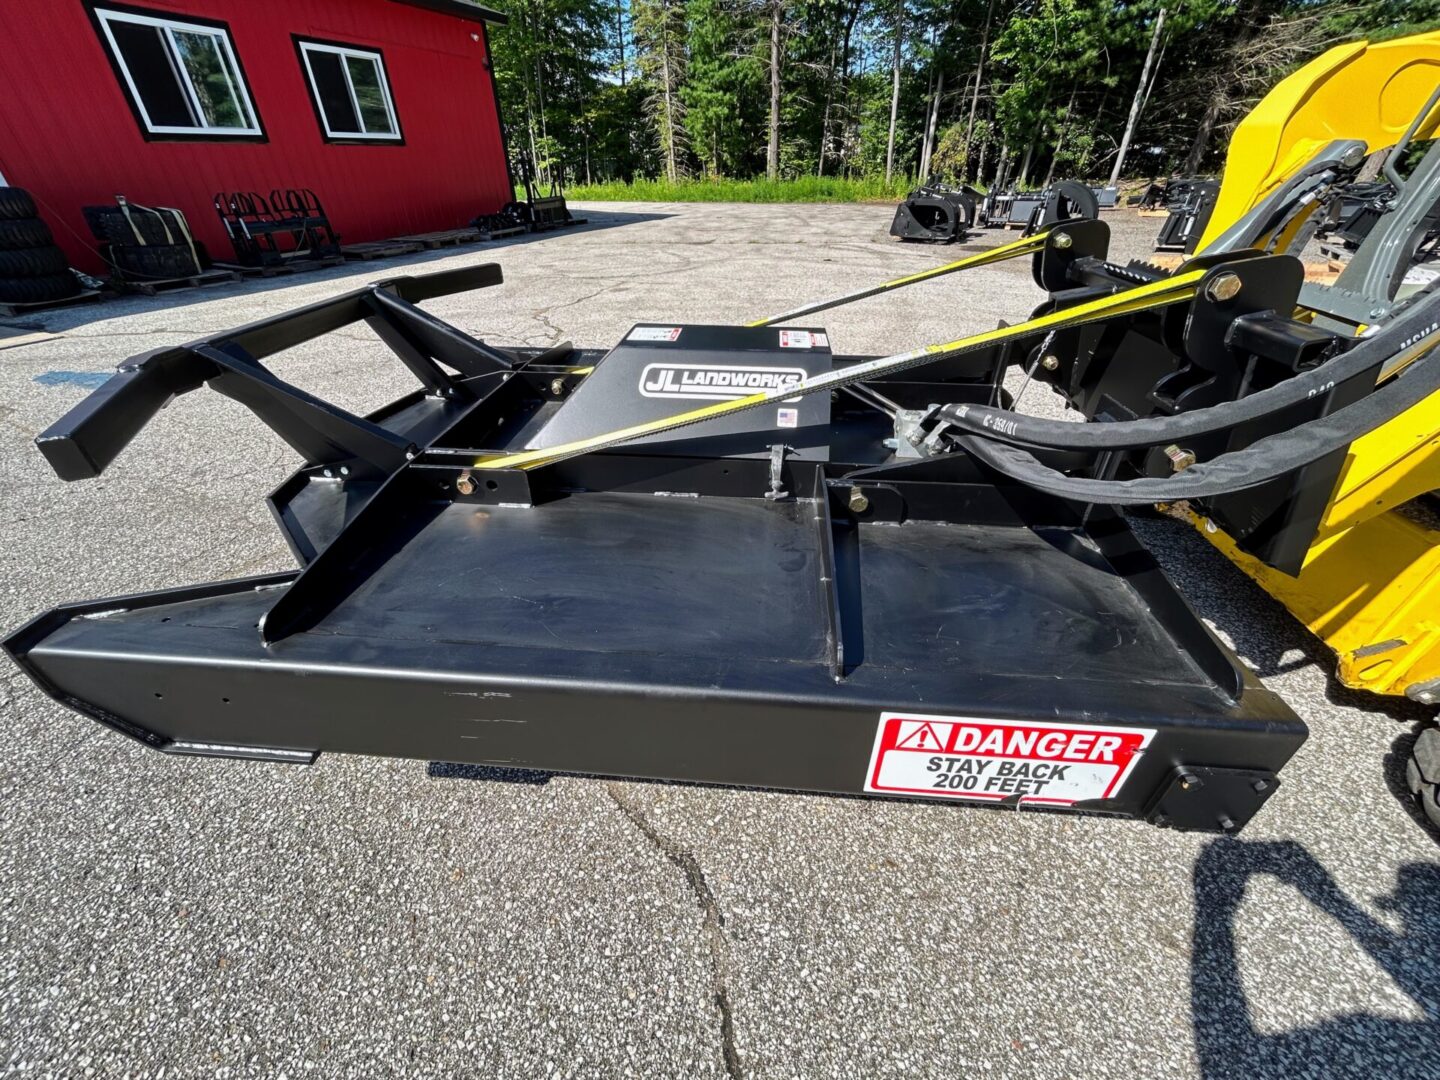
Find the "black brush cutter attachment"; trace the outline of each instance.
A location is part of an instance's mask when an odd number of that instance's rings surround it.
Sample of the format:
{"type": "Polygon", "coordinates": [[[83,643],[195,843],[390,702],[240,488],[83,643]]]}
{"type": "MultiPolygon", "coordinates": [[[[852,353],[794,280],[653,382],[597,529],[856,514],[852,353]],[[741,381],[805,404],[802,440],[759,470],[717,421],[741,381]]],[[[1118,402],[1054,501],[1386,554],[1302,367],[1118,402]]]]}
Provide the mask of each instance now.
{"type": "MultiPolygon", "coordinates": [[[[1005,362],[1041,347],[1043,319],[893,362],[834,356],[823,329],[639,324],[612,350],[498,350],[419,309],[420,300],[501,283],[496,265],[382,283],[212,337],[138,356],[37,440],[59,476],[96,477],[164,404],[205,384],[247,406],[305,459],[268,500],[299,567],[291,572],[58,606],[16,631],[4,644],[15,660],[55,700],[161,752],[305,762],[330,751],[625,776],[1089,811],[1211,831],[1239,829],[1271,794],[1306,727],[1200,623],[1114,510],[1040,493],[963,453],[917,454],[904,437],[935,403],[1005,403],[997,381],[1005,362]],[[282,381],[264,363],[273,354],[358,321],[369,323],[419,381],[415,392],[362,418],[282,381]],[[711,417],[614,444],[614,434],[688,410],[711,417]],[[601,438],[600,453],[572,449],[601,438]]],[[[1158,314],[1121,294],[1071,308],[1077,318],[1120,318],[1159,348],[1203,275],[1198,271],[1150,289],[1158,314]]],[[[1037,281],[1102,264],[1105,226],[1090,221],[1036,257],[1037,281]]]]}

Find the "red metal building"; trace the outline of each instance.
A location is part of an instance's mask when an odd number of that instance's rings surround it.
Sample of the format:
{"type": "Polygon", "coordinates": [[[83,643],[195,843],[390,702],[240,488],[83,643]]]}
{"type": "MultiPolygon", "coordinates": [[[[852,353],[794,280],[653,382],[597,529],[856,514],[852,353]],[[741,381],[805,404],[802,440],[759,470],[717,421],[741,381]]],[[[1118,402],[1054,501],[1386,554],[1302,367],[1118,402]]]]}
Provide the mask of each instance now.
{"type": "Polygon", "coordinates": [[[216,192],[313,188],[341,237],[347,243],[460,226],[479,213],[493,212],[511,198],[502,127],[490,65],[486,24],[504,17],[464,0],[147,0],[139,4],[88,0],[4,0],[0,8],[0,182],[29,189],[73,265],[97,273],[102,267],[80,207],[111,202],[117,193],[138,204],[179,208],[216,258],[232,258],[230,244],[212,205],[216,192]]]}

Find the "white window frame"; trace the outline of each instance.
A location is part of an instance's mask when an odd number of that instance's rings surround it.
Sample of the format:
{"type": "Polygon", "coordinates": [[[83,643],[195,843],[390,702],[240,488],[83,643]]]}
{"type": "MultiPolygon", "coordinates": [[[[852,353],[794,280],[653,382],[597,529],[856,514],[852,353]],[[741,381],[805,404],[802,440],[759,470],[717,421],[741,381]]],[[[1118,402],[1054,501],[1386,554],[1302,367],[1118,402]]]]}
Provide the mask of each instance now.
{"type": "Polygon", "coordinates": [[[117,66],[124,78],[136,108],[149,132],[155,134],[204,135],[227,137],[242,136],[263,136],[257,114],[231,41],[228,28],[170,18],[159,18],[127,11],[96,7],[95,12],[117,66]],[[110,29],[113,21],[156,27],[162,30],[171,53],[173,69],[195,115],[202,122],[196,126],[157,125],[152,121],[123,53],[110,29]],[[251,123],[243,127],[214,127],[204,123],[205,114],[189,72],[184,66],[180,49],[173,34],[177,31],[202,34],[218,40],[228,66],[226,73],[236,100],[251,123]]]}
{"type": "Polygon", "coordinates": [[[304,62],[307,79],[318,116],[327,137],[334,140],[401,141],[403,137],[390,91],[390,82],[382,54],[378,51],[302,39],[297,42],[304,62]],[[363,129],[365,122],[346,61],[351,57],[373,62],[377,68],[383,100],[393,132],[341,131],[333,129],[318,88],[310,58],[311,52],[325,52],[341,57],[341,68],[358,124],[363,129]]]}

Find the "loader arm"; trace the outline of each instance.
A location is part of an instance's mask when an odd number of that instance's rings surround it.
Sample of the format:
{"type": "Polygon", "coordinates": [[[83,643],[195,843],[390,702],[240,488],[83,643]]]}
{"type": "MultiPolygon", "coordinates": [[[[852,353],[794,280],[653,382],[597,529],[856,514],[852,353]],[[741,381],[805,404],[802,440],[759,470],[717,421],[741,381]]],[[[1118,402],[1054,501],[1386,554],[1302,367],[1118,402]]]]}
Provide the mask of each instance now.
{"type": "MultiPolygon", "coordinates": [[[[1227,155],[1222,187],[1213,213],[1199,244],[1201,251],[1295,175],[1328,144],[1338,139],[1363,140],[1369,153],[1397,143],[1440,83],[1440,31],[1376,43],[1354,42],[1331,49],[1282,80],[1234,130],[1227,155]]],[[[1422,119],[1412,138],[1419,140],[1433,138],[1440,123],[1440,107],[1434,107],[1422,119]]]]}

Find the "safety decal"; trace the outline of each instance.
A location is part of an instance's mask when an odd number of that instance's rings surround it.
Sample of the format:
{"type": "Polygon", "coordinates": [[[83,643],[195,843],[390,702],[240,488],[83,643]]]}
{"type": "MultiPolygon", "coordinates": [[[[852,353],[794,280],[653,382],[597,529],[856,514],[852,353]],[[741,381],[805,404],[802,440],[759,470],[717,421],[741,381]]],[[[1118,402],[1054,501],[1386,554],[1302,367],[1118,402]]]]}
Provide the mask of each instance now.
{"type": "Polygon", "coordinates": [[[634,341],[657,342],[676,342],[680,336],[682,327],[637,326],[631,330],[627,336],[627,340],[634,341]]]}
{"type": "Polygon", "coordinates": [[[1155,734],[1155,729],[894,713],[882,713],[864,787],[867,792],[992,801],[1017,800],[1021,802],[1061,806],[1116,796],[1155,734]]]}
{"type": "Polygon", "coordinates": [[[826,333],[801,330],[779,330],[779,347],[786,348],[805,349],[827,347],[829,342],[826,333]]]}

